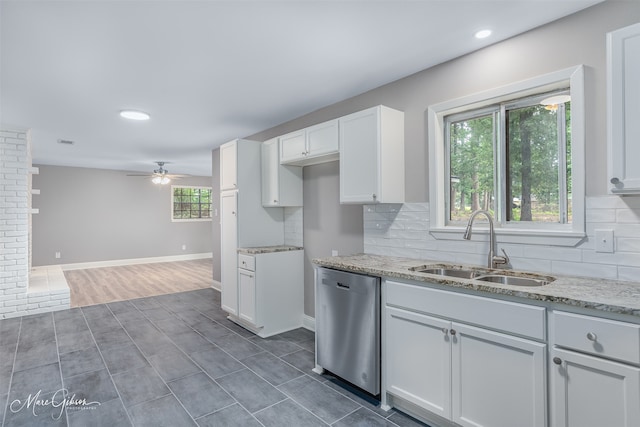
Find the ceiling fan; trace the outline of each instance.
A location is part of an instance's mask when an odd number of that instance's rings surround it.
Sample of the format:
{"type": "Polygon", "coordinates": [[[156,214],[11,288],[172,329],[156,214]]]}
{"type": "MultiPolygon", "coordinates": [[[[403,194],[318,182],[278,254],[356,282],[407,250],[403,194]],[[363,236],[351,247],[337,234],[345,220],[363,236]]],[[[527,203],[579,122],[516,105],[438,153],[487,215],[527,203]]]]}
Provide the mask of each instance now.
{"type": "Polygon", "coordinates": [[[173,179],[179,179],[188,175],[183,175],[169,174],[168,170],[163,167],[169,162],[157,161],[155,162],[158,166],[158,168],[154,170],[152,174],[127,174],[127,176],[152,177],[151,181],[155,184],[165,185],[169,183],[173,179]]]}

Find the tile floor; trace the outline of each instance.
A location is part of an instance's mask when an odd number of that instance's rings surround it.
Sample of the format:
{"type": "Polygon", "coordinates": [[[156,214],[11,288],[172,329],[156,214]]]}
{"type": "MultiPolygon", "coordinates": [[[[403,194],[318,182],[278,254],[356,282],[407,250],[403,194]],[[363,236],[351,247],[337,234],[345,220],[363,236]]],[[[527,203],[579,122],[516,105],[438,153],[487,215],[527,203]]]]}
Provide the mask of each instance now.
{"type": "Polygon", "coordinates": [[[376,401],[328,375],[320,376],[310,371],[314,365],[314,334],[308,330],[299,329],[266,339],[262,339],[228,321],[220,308],[219,293],[213,288],[85,307],[0,321],[0,426],[244,426],[413,426],[424,425],[399,412],[380,410],[376,401]],[[68,389],[69,395],[63,397],[61,389],[68,389]]]}

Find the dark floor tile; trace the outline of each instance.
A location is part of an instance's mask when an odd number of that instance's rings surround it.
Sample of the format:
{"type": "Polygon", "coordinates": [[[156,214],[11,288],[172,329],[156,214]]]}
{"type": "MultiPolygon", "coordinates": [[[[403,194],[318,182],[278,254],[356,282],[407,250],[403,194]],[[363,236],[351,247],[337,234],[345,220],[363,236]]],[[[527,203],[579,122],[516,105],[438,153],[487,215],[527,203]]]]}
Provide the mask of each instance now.
{"type": "Polygon", "coordinates": [[[235,400],[217,384],[213,381],[204,373],[198,373],[168,383],[169,387],[191,415],[194,419],[213,412],[233,404],[235,400]]]}
{"type": "Polygon", "coordinates": [[[142,403],[130,408],[129,411],[132,421],[136,427],[159,427],[163,426],[170,427],[181,426],[179,427],[196,426],[196,424],[172,394],[158,399],[142,403]]]}
{"type": "Polygon", "coordinates": [[[311,339],[313,340],[300,341],[296,342],[296,344],[305,349],[315,354],[315,339],[311,339]]]}
{"type": "Polygon", "coordinates": [[[317,375],[311,370],[315,367],[315,355],[307,350],[302,350],[280,357],[284,360],[303,372],[313,375],[317,375]]]}
{"type": "Polygon", "coordinates": [[[185,332],[175,335],[171,335],[171,340],[183,351],[188,354],[203,351],[210,350],[215,347],[214,345],[197,333],[192,330],[189,332],[185,332]]]}
{"type": "Polygon", "coordinates": [[[96,345],[93,337],[90,331],[87,328],[85,331],[74,333],[57,334],[58,352],[62,354],[71,352],[94,346],[96,345]]]}
{"type": "Polygon", "coordinates": [[[271,354],[266,352],[261,353],[241,360],[246,366],[273,385],[276,386],[280,385],[295,378],[305,375],[303,372],[282,361],[282,360],[271,354]]]}
{"type": "Polygon", "coordinates": [[[211,319],[221,323],[230,321],[227,318],[229,314],[221,309],[219,306],[211,308],[205,309],[201,309],[199,310],[202,314],[211,319]]]}
{"type": "Polygon", "coordinates": [[[60,355],[60,362],[63,378],[65,378],[80,374],[104,369],[105,367],[98,349],[95,346],[84,349],[60,355]]]}
{"type": "Polygon", "coordinates": [[[169,336],[173,336],[181,334],[187,332],[193,332],[192,328],[181,320],[173,316],[170,318],[152,321],[156,327],[169,336]]]}
{"type": "Polygon", "coordinates": [[[191,359],[195,361],[198,365],[214,379],[240,370],[245,368],[245,366],[216,346],[214,349],[190,354],[191,359]]]}
{"type": "Polygon", "coordinates": [[[8,396],[9,395],[0,393],[0,421],[4,419],[4,417],[5,409],[7,405],[8,396]]]}
{"type": "Polygon", "coordinates": [[[314,332],[304,328],[299,328],[286,332],[282,333],[276,336],[295,342],[299,342],[311,340],[315,340],[315,336],[314,332]]]}
{"type": "MultiPolygon", "coordinates": [[[[9,387],[13,370],[13,365],[8,365],[6,366],[0,366],[0,396],[4,395],[9,392],[9,387]]],[[[2,402],[0,402],[0,405],[2,405],[2,402]]]]}
{"type": "Polygon", "coordinates": [[[199,323],[211,320],[199,312],[194,309],[185,310],[184,311],[175,313],[178,318],[182,319],[186,323],[191,326],[199,323]]]}
{"type": "Polygon", "coordinates": [[[148,320],[144,316],[141,311],[134,307],[134,310],[131,311],[114,313],[115,316],[120,323],[126,327],[130,324],[134,323],[134,324],[139,322],[142,320],[148,320]]]}
{"type": "Polygon", "coordinates": [[[304,376],[287,383],[277,388],[285,393],[292,399],[326,422],[330,424],[338,420],[357,409],[359,405],[343,396],[343,395],[308,377],[304,376]]]}
{"type": "Polygon", "coordinates": [[[112,349],[105,349],[102,354],[107,367],[112,375],[143,367],[149,366],[149,364],[143,355],[133,343],[121,347],[112,349]]]}
{"type": "Polygon", "coordinates": [[[125,407],[128,407],[164,396],[171,392],[152,367],[143,367],[120,374],[113,375],[113,379],[119,392],[125,407]]]}
{"type": "Polygon", "coordinates": [[[141,317],[135,321],[127,323],[123,323],[124,328],[127,332],[134,340],[138,338],[144,338],[155,335],[162,335],[161,331],[152,323],[147,319],[144,316],[139,310],[139,312],[141,317]]]}
{"type": "Polygon", "coordinates": [[[68,422],[70,427],[85,427],[89,426],[94,427],[124,427],[132,425],[122,403],[121,399],[117,398],[100,404],[99,406],[93,406],[89,408],[78,408],[80,409],[71,408],[67,409],[68,422]]]}
{"type": "Polygon", "coordinates": [[[64,379],[65,387],[71,396],[75,395],[77,399],[85,399],[89,402],[105,402],[119,397],[110,376],[106,369],[101,370],[85,373],[66,378],[64,379]]]}
{"type": "Polygon", "coordinates": [[[249,370],[246,369],[217,379],[217,382],[229,393],[244,407],[250,412],[253,413],[272,405],[286,398],[284,394],[249,370]]]}
{"type": "Polygon", "coordinates": [[[365,426],[370,427],[395,427],[395,424],[392,423],[369,410],[361,407],[360,409],[350,414],[334,424],[332,426],[339,427],[365,426]]]}
{"type": "Polygon", "coordinates": [[[153,308],[148,310],[143,311],[144,316],[150,320],[155,322],[156,321],[164,320],[169,319],[175,319],[175,316],[171,312],[166,309],[162,307],[153,308]]]}
{"type": "Polygon", "coordinates": [[[143,311],[156,308],[161,308],[161,304],[156,300],[152,297],[148,297],[146,298],[142,298],[131,300],[130,302],[135,305],[138,309],[143,311]]]}
{"type": "Polygon", "coordinates": [[[16,354],[17,344],[7,344],[0,347],[0,367],[13,367],[15,355],[16,354]]]}
{"type": "Polygon", "coordinates": [[[119,301],[115,302],[109,303],[106,305],[114,315],[132,312],[138,311],[136,307],[128,301],[119,301]]]}
{"type": "Polygon", "coordinates": [[[208,319],[206,320],[190,326],[210,341],[214,342],[218,339],[233,334],[230,330],[215,322],[208,319]]]}
{"type": "Polygon", "coordinates": [[[367,393],[329,374],[325,374],[321,377],[327,380],[323,384],[354,401],[360,405],[375,412],[379,415],[387,418],[392,412],[385,411],[380,408],[380,401],[367,393]]]}
{"type": "Polygon", "coordinates": [[[97,319],[101,317],[109,317],[113,316],[106,304],[97,304],[99,305],[86,306],[81,308],[82,311],[87,320],[92,319],[97,319]]]}
{"type": "Polygon", "coordinates": [[[0,320],[0,347],[4,346],[8,346],[15,345],[18,340],[18,335],[20,330],[21,318],[14,318],[8,319],[0,320]]]}
{"type": "Polygon", "coordinates": [[[289,399],[288,399],[254,414],[257,419],[266,427],[294,426],[317,427],[327,426],[327,424],[296,403],[289,399]]]}
{"type": "Polygon", "coordinates": [[[154,334],[141,338],[135,338],[134,341],[137,346],[138,346],[145,356],[150,357],[159,354],[163,352],[170,351],[177,349],[170,339],[163,334],[154,334]]]}
{"type": "Polygon", "coordinates": [[[250,341],[235,334],[230,334],[218,338],[213,342],[217,345],[237,359],[243,359],[256,354],[263,352],[264,350],[254,344],[250,341]]]}
{"type": "Polygon", "coordinates": [[[62,320],[70,319],[75,320],[84,319],[84,317],[81,309],[79,308],[75,308],[57,311],[53,313],[54,319],[56,323],[62,320]]]}
{"type": "Polygon", "coordinates": [[[223,326],[229,329],[239,335],[246,338],[251,338],[255,336],[255,334],[229,320],[225,320],[225,321],[219,323],[223,326]]]}
{"type": "Polygon", "coordinates": [[[94,337],[97,344],[101,351],[102,350],[120,347],[131,343],[131,340],[128,335],[122,327],[118,326],[119,328],[100,332],[94,332],[94,337]]]}
{"type": "Polygon", "coordinates": [[[149,361],[152,365],[166,382],[181,378],[196,373],[201,372],[201,369],[190,360],[186,355],[176,348],[165,351],[149,357],[149,361]]]}
{"type": "Polygon", "coordinates": [[[6,409],[4,427],[60,427],[67,426],[67,419],[62,407],[58,405],[61,400],[60,393],[40,393],[37,398],[39,400],[56,400],[56,405],[51,404],[45,405],[36,405],[25,400],[27,397],[17,400],[11,400],[11,407],[6,409]]]}
{"type": "Polygon", "coordinates": [[[34,394],[41,390],[43,394],[54,392],[62,388],[62,383],[60,373],[60,368],[58,363],[55,363],[47,365],[41,366],[13,373],[10,392],[10,399],[24,399],[30,394],[34,394]]]}
{"type": "Polygon", "coordinates": [[[429,427],[429,425],[418,420],[408,415],[398,411],[397,411],[387,418],[387,419],[401,427],[429,427]]]}
{"type": "Polygon", "coordinates": [[[279,336],[274,336],[266,338],[261,338],[256,336],[256,337],[251,338],[251,341],[262,348],[277,356],[281,356],[295,352],[301,350],[301,347],[297,344],[294,343],[279,336]]]}
{"type": "Polygon", "coordinates": [[[91,330],[94,334],[99,333],[106,332],[114,330],[121,329],[121,325],[114,315],[110,313],[107,315],[96,318],[87,317],[87,322],[91,330]]]}
{"type": "Polygon", "coordinates": [[[44,340],[49,340],[54,339],[55,335],[53,319],[53,316],[50,312],[45,315],[41,315],[27,316],[23,317],[19,339],[19,345],[26,345],[40,342],[44,340]]]}
{"type": "Polygon", "coordinates": [[[75,334],[89,331],[89,328],[86,322],[84,317],[80,315],[79,317],[71,317],[63,318],[59,320],[56,318],[55,323],[56,335],[66,334],[75,334]]]}
{"type": "Polygon", "coordinates": [[[18,344],[18,348],[16,354],[14,370],[16,371],[20,371],[34,367],[39,366],[47,365],[58,361],[57,344],[56,346],[55,335],[51,335],[46,338],[36,342],[24,342],[21,338],[18,344]]]}
{"type": "Polygon", "coordinates": [[[262,425],[250,414],[238,404],[233,405],[209,415],[203,417],[196,420],[200,427],[262,427],[262,425]]]}

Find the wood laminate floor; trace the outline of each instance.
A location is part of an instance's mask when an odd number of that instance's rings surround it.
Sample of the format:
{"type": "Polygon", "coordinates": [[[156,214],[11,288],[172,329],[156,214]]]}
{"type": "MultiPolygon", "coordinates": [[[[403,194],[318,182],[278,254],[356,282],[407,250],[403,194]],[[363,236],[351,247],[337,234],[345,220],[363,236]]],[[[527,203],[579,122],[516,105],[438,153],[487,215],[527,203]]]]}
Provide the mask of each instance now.
{"type": "Polygon", "coordinates": [[[71,301],[71,307],[80,307],[111,302],[207,288],[212,287],[212,259],[207,259],[108,267],[64,271],[70,289],[71,301]]]}

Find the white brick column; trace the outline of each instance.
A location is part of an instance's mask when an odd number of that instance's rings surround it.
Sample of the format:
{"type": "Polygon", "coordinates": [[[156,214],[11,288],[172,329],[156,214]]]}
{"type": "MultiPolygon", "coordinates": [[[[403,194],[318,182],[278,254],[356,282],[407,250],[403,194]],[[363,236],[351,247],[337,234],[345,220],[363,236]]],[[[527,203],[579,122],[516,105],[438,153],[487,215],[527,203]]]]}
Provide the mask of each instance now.
{"type": "Polygon", "coordinates": [[[28,204],[29,190],[29,169],[31,165],[29,157],[28,144],[28,136],[26,132],[0,129],[0,318],[10,317],[26,310],[27,306],[27,293],[29,273],[29,208],[28,204]]]}

